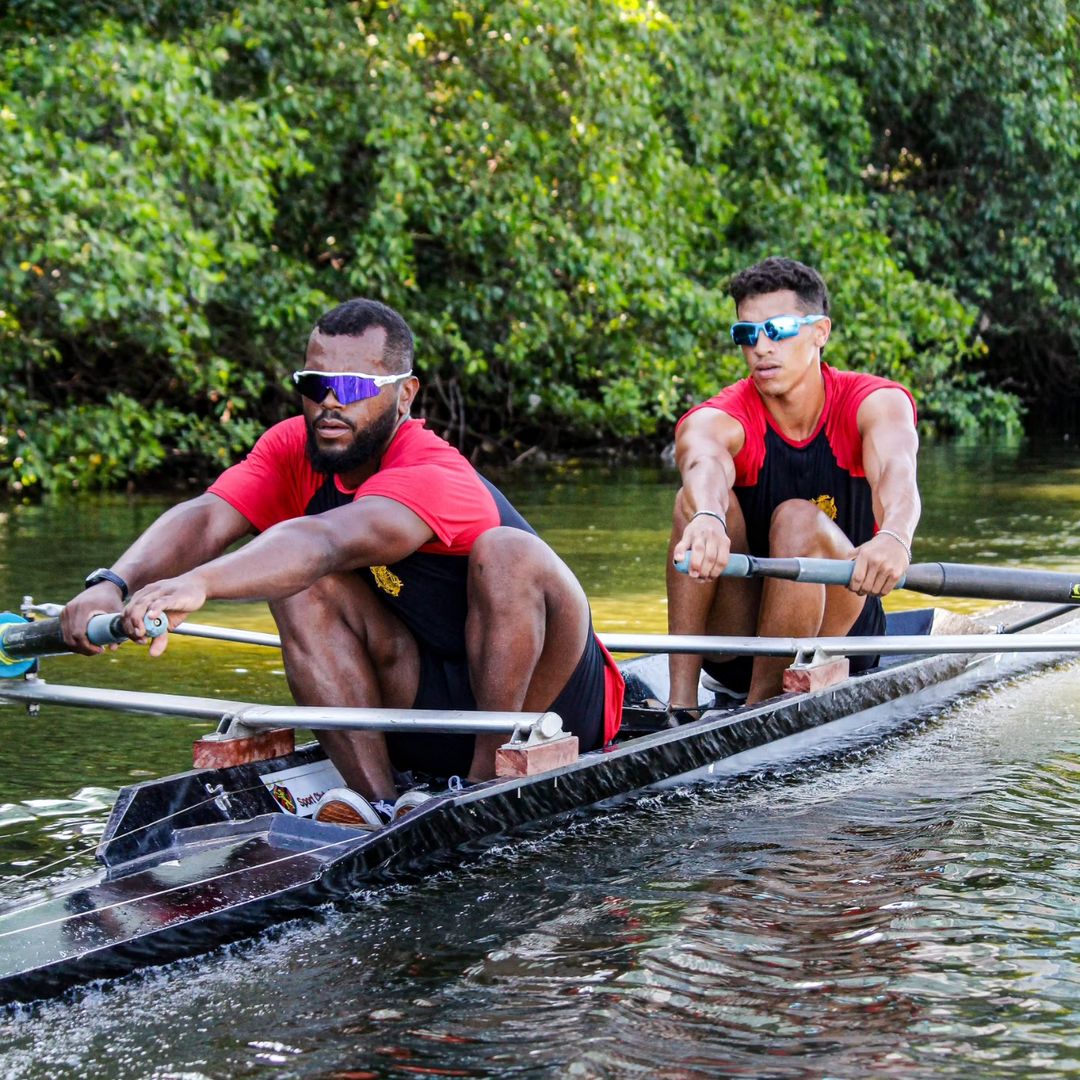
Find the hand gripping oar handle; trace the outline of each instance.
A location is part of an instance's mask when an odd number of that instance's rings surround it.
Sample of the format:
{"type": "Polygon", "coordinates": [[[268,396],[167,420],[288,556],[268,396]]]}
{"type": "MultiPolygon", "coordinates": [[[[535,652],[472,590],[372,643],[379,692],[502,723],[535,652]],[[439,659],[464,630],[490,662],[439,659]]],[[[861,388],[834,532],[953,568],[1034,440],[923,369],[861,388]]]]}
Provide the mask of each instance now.
{"type": "MultiPolygon", "coordinates": [[[[45,656],[67,653],[71,650],[64,640],[58,617],[30,622],[12,613],[0,613],[0,677],[16,677],[29,669],[35,659],[45,656]]],[[[118,614],[101,614],[91,617],[87,625],[87,635],[92,644],[102,646],[121,643],[130,639],[122,630],[122,616],[118,614]]],[[[148,614],[143,621],[149,637],[158,637],[168,629],[165,617],[151,618],[148,614]]]]}
{"type": "MultiPolygon", "coordinates": [[[[1080,575],[1074,576],[1067,573],[935,562],[912,564],[897,586],[929,594],[984,599],[1028,601],[1061,604],[1080,604],[1080,575]]],[[[721,576],[744,577],[766,577],[828,585],[848,586],[854,567],[851,561],[814,558],[763,558],[733,553],[721,576]]],[[[674,565],[682,574],[689,571],[689,556],[674,565]]]]}

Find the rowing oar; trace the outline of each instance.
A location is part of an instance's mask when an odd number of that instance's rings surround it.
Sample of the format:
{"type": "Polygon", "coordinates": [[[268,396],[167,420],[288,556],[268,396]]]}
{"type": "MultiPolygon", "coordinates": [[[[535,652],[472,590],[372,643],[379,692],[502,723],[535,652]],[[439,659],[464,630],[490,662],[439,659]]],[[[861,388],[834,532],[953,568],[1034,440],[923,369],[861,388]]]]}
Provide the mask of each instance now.
{"type": "MultiPolygon", "coordinates": [[[[1068,573],[936,562],[911,564],[897,587],[937,596],[1040,602],[1080,605],[1080,577],[1068,573]]],[[[854,569],[853,561],[812,558],[765,558],[733,553],[720,576],[744,578],[764,577],[826,585],[848,586],[854,569]]],[[[689,556],[674,565],[682,574],[689,571],[689,556]]]]}
{"type": "MultiPolygon", "coordinates": [[[[169,631],[172,635],[191,636],[214,640],[220,640],[232,643],[256,645],[280,648],[281,643],[279,635],[264,632],[243,630],[236,628],[186,622],[169,631]]],[[[65,605],[45,602],[31,605],[30,610],[49,617],[59,616],[65,605]]]]}
{"type": "MultiPolygon", "coordinates": [[[[934,635],[845,637],[777,638],[648,634],[644,633],[598,633],[597,637],[609,651],[621,653],[722,653],[734,655],[799,655],[817,652],[840,655],[907,655],[952,652],[974,654],[990,652],[1061,652],[1080,651],[1080,636],[1059,634],[1029,635],[1005,639],[999,634],[934,635]]],[[[280,638],[273,634],[204,624],[184,623],[169,633],[229,642],[280,648],[280,638]]],[[[34,610],[58,610],[60,605],[35,605],[34,610]]]]}
{"type": "MultiPolygon", "coordinates": [[[[0,678],[11,678],[24,674],[38,658],[72,652],[63,637],[58,617],[31,622],[11,612],[0,612],[0,678]]],[[[96,614],[87,623],[87,637],[93,645],[103,646],[122,643],[131,639],[122,630],[122,614],[96,614]]],[[[167,621],[162,617],[152,618],[148,615],[143,622],[150,637],[157,637],[167,629],[167,621]]]]}
{"type": "MultiPolygon", "coordinates": [[[[775,639],[663,635],[599,634],[600,640],[610,651],[632,653],[721,653],[751,655],[787,655],[817,651],[867,655],[995,651],[985,635],[897,637],[775,639]]],[[[911,564],[899,587],[934,595],[1080,605],[1080,582],[1066,573],[948,563],[911,564]]],[[[811,558],[762,558],[733,552],[721,576],[746,578],[768,577],[827,585],[848,586],[854,567],[852,561],[811,558]]],[[[184,622],[171,633],[246,644],[281,647],[278,635],[184,622]]],[[[1021,646],[1009,645],[1009,651],[1073,651],[1079,647],[1073,637],[1028,635],[1021,646]]],[[[51,614],[62,609],[60,605],[37,605],[35,609],[51,614]]],[[[688,570],[688,557],[675,567],[685,574],[688,570]]],[[[4,669],[0,652],[0,674],[21,674],[4,669]]],[[[0,650],[6,647],[0,636],[0,650]]]]}

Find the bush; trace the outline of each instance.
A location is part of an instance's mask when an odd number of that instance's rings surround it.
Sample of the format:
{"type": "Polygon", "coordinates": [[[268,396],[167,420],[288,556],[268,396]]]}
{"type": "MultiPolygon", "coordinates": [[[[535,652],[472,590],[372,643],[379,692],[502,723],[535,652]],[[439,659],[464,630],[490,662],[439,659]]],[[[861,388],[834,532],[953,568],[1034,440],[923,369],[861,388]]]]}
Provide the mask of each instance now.
{"type": "Polygon", "coordinates": [[[999,385],[1010,386],[1046,411],[1060,411],[1080,395],[1080,259],[1076,237],[1080,208],[1080,9],[1075,0],[911,0],[903,5],[856,0],[833,3],[830,24],[849,49],[845,68],[863,85],[874,142],[865,181],[882,227],[892,239],[897,257],[921,279],[939,283],[979,311],[979,327],[990,349],[985,361],[999,385]]]}
{"type": "Polygon", "coordinates": [[[302,4],[249,0],[231,12],[185,23],[182,6],[160,6],[150,32],[113,22],[97,28],[60,20],[54,4],[37,5],[54,36],[30,38],[27,24],[10,25],[1,83],[9,107],[0,120],[0,282],[6,343],[0,363],[11,392],[0,416],[0,468],[10,486],[114,484],[123,477],[206,472],[243,450],[259,427],[296,408],[283,386],[320,311],[352,295],[376,296],[405,313],[418,337],[423,409],[438,429],[475,455],[511,460],[534,444],[561,451],[665,441],[682,409],[742,374],[742,359],[726,335],[733,311],[723,289],[730,273],[769,253],[791,254],[821,267],[838,302],[830,361],[895,376],[914,386],[927,420],[960,431],[1016,414],[1010,399],[979,389],[970,368],[982,355],[972,309],[898,265],[859,175],[872,141],[848,58],[810,11],[775,2],[718,5],[551,0],[547,2],[302,4]],[[110,468],[89,462],[78,436],[102,424],[110,468]],[[134,422],[140,409],[156,418],[152,427],[134,422]]]}

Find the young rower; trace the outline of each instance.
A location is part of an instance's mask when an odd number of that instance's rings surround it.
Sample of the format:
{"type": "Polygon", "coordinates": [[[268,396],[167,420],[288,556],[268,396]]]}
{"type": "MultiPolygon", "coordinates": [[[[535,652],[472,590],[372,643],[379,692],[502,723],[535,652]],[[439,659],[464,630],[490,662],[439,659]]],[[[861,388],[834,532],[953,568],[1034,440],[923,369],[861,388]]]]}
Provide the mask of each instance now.
{"type": "MultiPolygon", "coordinates": [[[[300,705],[557,712],[585,751],[609,742],[619,727],[624,682],[592,630],[589,605],[574,575],[496,488],[479,475],[460,453],[409,414],[417,391],[411,330],[399,314],[376,301],[356,299],[325,313],[309,337],[304,370],[293,374],[303,413],[265,431],[247,458],[225,471],[205,493],[166,512],[109,568],[94,571],[61,616],[66,641],[79,653],[100,653],[84,636],[91,615],[126,604],[123,624],[130,635],[143,641],[146,612],[167,612],[171,628],[211,599],[267,599],[281,635],[285,670],[293,698],[300,705]],[[256,539],[227,555],[228,547],[253,532],[256,539]]],[[[399,794],[395,773],[411,770],[478,781],[493,777],[495,750],[506,736],[319,732],[319,740],[350,788],[372,801],[383,816],[399,794]]],[[[150,644],[151,656],[164,651],[167,635],[150,644]]]]}
{"type": "MultiPolygon", "coordinates": [[[[676,426],[676,459],[683,483],[675,501],[667,574],[670,633],[683,635],[840,636],[884,633],[882,599],[900,580],[911,560],[911,547],[921,508],[916,478],[917,431],[914,401],[906,387],[873,375],[834,370],[821,361],[831,330],[827,287],[818,272],[792,259],[772,257],[739,273],[729,284],[738,319],[730,333],[745,355],[750,375],[688,411],[676,426]],[[732,551],[762,556],[842,558],[855,562],[849,589],[776,580],[760,581],[719,577],[732,551]],[[679,573],[672,564],[689,556],[689,574],[679,573]]],[[[706,684],[756,702],[780,692],[786,659],[705,657],[706,684]]],[[[696,710],[703,656],[671,655],[669,710],[696,710]]],[[[852,671],[874,665],[876,658],[852,657],[852,671]]]]}

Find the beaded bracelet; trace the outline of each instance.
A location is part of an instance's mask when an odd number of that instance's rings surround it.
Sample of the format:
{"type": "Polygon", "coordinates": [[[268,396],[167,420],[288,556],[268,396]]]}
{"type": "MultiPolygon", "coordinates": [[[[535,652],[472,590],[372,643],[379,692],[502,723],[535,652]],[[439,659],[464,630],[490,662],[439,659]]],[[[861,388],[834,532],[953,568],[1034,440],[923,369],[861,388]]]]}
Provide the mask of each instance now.
{"type": "Polygon", "coordinates": [[[891,537],[901,544],[906,554],[910,565],[913,559],[912,551],[910,547],[900,534],[892,530],[884,528],[878,528],[878,535],[884,534],[891,537]]]}
{"type": "Polygon", "coordinates": [[[728,534],[728,530],[725,518],[720,514],[716,512],[707,510],[699,510],[693,514],[690,520],[691,521],[700,516],[710,516],[719,521],[725,532],[725,534],[728,534]]]}

